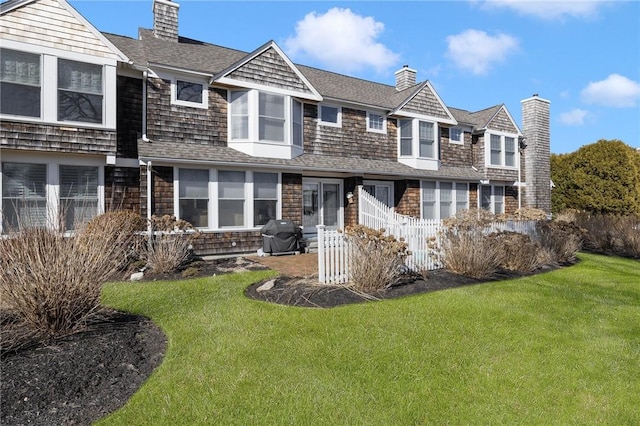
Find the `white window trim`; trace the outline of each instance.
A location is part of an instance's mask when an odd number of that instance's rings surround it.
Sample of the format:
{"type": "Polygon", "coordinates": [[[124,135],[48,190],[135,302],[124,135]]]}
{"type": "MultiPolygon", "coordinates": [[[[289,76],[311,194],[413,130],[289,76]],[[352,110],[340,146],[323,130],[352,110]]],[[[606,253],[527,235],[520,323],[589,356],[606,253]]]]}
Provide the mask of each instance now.
{"type": "Polygon", "coordinates": [[[426,220],[443,220],[440,216],[440,205],[441,201],[440,190],[440,185],[442,182],[447,183],[452,183],[452,199],[451,204],[453,211],[453,215],[458,214],[457,205],[457,193],[456,188],[458,184],[466,185],[467,190],[466,209],[469,209],[470,197],[470,186],[468,182],[450,181],[431,180],[425,179],[420,181],[420,217],[424,218],[424,182],[436,182],[435,195],[435,205],[434,207],[436,215],[436,219],[424,219],[426,220]]]}
{"type": "Polygon", "coordinates": [[[496,215],[495,206],[496,197],[495,190],[496,187],[503,187],[502,202],[503,212],[497,214],[505,213],[506,209],[506,185],[499,185],[489,184],[487,185],[483,185],[479,186],[478,191],[478,208],[483,210],[482,203],[482,188],[486,187],[490,187],[491,189],[490,204],[490,208],[488,211],[496,215]]]}
{"type": "Polygon", "coordinates": [[[395,198],[394,189],[394,182],[377,180],[363,180],[363,186],[386,186],[389,190],[388,195],[389,193],[389,207],[394,207],[394,202],[395,198]]]}
{"type": "Polygon", "coordinates": [[[324,103],[318,104],[318,123],[323,126],[333,127],[340,128],[342,127],[342,107],[338,105],[334,104],[324,103]],[[331,122],[323,121],[322,116],[322,106],[329,107],[337,109],[337,122],[335,123],[331,122]]]}
{"type": "MultiPolygon", "coordinates": [[[[48,155],[44,153],[36,153],[17,152],[13,153],[2,153],[0,159],[0,193],[2,188],[2,170],[1,163],[7,162],[12,163],[44,164],[47,166],[46,171],[46,181],[45,194],[47,213],[47,227],[55,230],[59,222],[60,198],[60,166],[86,166],[98,168],[98,183],[97,187],[98,199],[98,210],[96,214],[100,214],[105,211],[105,203],[104,188],[105,184],[104,163],[104,157],[80,158],[76,156],[70,157],[55,155],[48,155]]],[[[2,210],[2,194],[0,194],[0,213],[2,210]]],[[[0,233],[2,233],[3,221],[0,219],[0,233]]]]}
{"type": "Polygon", "coordinates": [[[520,166],[520,157],[518,147],[518,135],[510,133],[502,132],[491,130],[484,133],[485,157],[485,166],[488,168],[495,168],[513,170],[517,170],[520,166]],[[500,137],[501,145],[500,157],[501,165],[491,164],[491,135],[495,135],[500,137]],[[514,166],[505,166],[506,148],[505,137],[509,137],[514,139],[515,155],[514,166]]]}
{"type": "Polygon", "coordinates": [[[278,174],[277,191],[276,218],[282,218],[282,174],[271,169],[267,170],[258,169],[252,170],[243,170],[223,168],[214,168],[198,167],[194,165],[186,164],[179,166],[173,166],[173,193],[174,215],[176,218],[180,218],[179,204],[179,169],[183,168],[188,169],[200,169],[209,170],[208,193],[208,227],[199,227],[198,229],[202,231],[226,232],[231,231],[253,231],[261,229],[262,225],[254,225],[253,221],[254,217],[254,201],[253,193],[254,173],[265,173],[278,174]],[[218,217],[219,200],[218,193],[218,171],[233,171],[245,173],[244,192],[244,223],[240,226],[230,226],[220,227],[218,217]]]}
{"type": "Polygon", "coordinates": [[[464,145],[464,130],[463,128],[458,126],[454,126],[449,129],[449,143],[451,144],[460,145],[464,145]],[[455,140],[451,138],[451,134],[453,129],[459,129],[461,132],[461,136],[462,140],[455,140]]]}
{"type": "Polygon", "coordinates": [[[412,155],[401,155],[401,133],[399,127],[397,132],[398,156],[401,158],[413,158],[425,160],[438,160],[438,155],[440,148],[440,136],[438,123],[428,120],[413,118],[402,118],[399,120],[412,120],[412,155]],[[421,157],[419,151],[420,151],[419,130],[419,122],[423,122],[432,124],[434,128],[434,157],[421,157]]]}
{"type": "Polygon", "coordinates": [[[386,134],[387,132],[387,119],[386,114],[373,111],[366,111],[366,124],[367,132],[377,133],[382,134],[386,134]],[[375,129],[370,127],[370,114],[374,114],[382,117],[383,119],[383,128],[381,129],[375,129]]]}
{"type": "Polygon", "coordinates": [[[0,114],[0,121],[4,120],[82,128],[116,130],[116,72],[117,60],[93,56],[85,54],[8,40],[2,40],[2,48],[40,55],[41,59],[41,114],[40,118],[4,114],[0,114]],[[69,121],[58,121],[58,58],[73,61],[102,66],[103,70],[102,117],[102,123],[93,123],[69,121]]]}
{"type": "Polygon", "coordinates": [[[171,82],[171,104],[176,105],[197,108],[204,109],[208,109],[208,82],[191,78],[177,77],[172,77],[171,82]],[[178,80],[185,82],[197,84],[201,84],[203,88],[202,95],[202,101],[201,103],[185,101],[177,99],[177,84],[178,80]]]}

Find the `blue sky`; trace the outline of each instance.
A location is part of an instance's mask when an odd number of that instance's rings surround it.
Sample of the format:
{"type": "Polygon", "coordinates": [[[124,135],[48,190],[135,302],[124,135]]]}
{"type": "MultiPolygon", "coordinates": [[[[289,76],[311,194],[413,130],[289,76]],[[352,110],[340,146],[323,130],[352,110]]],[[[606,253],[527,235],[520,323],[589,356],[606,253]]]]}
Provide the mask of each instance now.
{"type": "MultiPolygon", "coordinates": [[[[555,153],[573,152],[581,146],[603,139],[619,139],[633,147],[640,147],[640,1],[523,1],[519,0],[302,2],[298,1],[211,1],[181,0],[179,12],[180,35],[240,50],[251,51],[270,40],[275,40],[294,62],[393,85],[394,72],[405,64],[416,70],[418,82],[429,79],[447,105],[473,111],[504,103],[520,126],[521,122],[521,101],[535,93],[551,102],[551,150],[555,153]]],[[[136,37],[138,27],[152,28],[152,1],[86,1],[70,0],[71,4],[101,31],[136,37]]]]}

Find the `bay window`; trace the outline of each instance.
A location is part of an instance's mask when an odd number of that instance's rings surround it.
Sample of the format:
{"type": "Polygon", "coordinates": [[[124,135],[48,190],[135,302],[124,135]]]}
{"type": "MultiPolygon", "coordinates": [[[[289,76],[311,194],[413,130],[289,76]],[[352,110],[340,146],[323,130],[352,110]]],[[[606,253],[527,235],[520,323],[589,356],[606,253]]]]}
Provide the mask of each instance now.
{"type": "Polygon", "coordinates": [[[284,96],[259,92],[259,114],[258,118],[259,126],[258,139],[261,141],[285,142],[285,100],[284,96]]]}
{"type": "Polygon", "coordinates": [[[179,169],[179,217],[184,220],[190,223],[195,227],[208,227],[208,212],[209,198],[208,194],[209,170],[179,169]]]}
{"type": "Polygon", "coordinates": [[[65,121],[83,122],[92,123],[103,123],[103,66],[62,59],[58,59],[58,121],[65,121]]]}
{"type": "Polygon", "coordinates": [[[399,119],[399,151],[401,157],[412,157],[416,159],[433,160],[438,160],[438,155],[437,124],[432,122],[415,119],[399,119]]]}
{"type": "Polygon", "coordinates": [[[419,121],[419,156],[423,158],[435,158],[434,142],[434,127],[433,123],[419,121]]]}
{"type": "Polygon", "coordinates": [[[41,55],[5,49],[0,49],[0,113],[4,114],[31,117],[41,117],[41,55]]]}
{"type": "Polygon", "coordinates": [[[243,140],[249,138],[249,113],[248,104],[249,92],[245,91],[233,91],[230,96],[230,119],[231,121],[230,132],[232,140],[243,140]]]}
{"type": "Polygon", "coordinates": [[[406,120],[402,119],[404,120],[399,120],[400,134],[400,156],[412,156],[413,130],[413,125],[412,120],[406,120]]]}

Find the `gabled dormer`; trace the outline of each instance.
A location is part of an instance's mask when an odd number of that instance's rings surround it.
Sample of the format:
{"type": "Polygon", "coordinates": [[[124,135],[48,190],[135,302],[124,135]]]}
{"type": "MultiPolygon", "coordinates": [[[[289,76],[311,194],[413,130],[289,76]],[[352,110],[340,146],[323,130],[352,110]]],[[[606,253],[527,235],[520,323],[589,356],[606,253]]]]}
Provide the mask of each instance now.
{"type": "Polygon", "coordinates": [[[112,130],[116,128],[116,66],[118,62],[129,62],[128,58],[85,19],[66,0],[11,0],[0,5],[0,36],[2,40],[0,55],[1,84],[0,119],[4,121],[15,121],[112,130]]]}
{"type": "Polygon", "coordinates": [[[484,159],[484,166],[487,168],[496,168],[516,170],[519,166],[518,144],[523,135],[504,104],[502,104],[475,114],[482,117],[480,126],[476,129],[476,133],[483,136],[484,143],[483,147],[484,159]]]}
{"type": "Polygon", "coordinates": [[[303,154],[303,100],[317,102],[321,101],[322,97],[319,93],[283,52],[275,42],[270,41],[212,78],[210,84],[227,87],[228,93],[228,146],[237,150],[253,156],[290,159],[303,154]]]}
{"type": "Polygon", "coordinates": [[[389,115],[398,118],[398,161],[416,169],[433,170],[438,170],[440,165],[440,136],[439,131],[440,125],[457,125],[458,123],[441,99],[429,81],[426,81],[414,87],[406,89],[402,92],[409,92],[400,104],[389,115]]]}

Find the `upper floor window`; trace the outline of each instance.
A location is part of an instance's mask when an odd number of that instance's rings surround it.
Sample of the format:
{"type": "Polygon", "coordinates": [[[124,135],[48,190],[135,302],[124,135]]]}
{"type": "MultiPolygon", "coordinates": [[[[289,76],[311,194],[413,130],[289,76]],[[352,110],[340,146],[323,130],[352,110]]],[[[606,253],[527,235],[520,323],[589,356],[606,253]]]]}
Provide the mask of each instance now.
{"type": "Polygon", "coordinates": [[[319,122],[323,125],[337,127],[341,127],[341,122],[342,114],[341,107],[337,106],[321,104],[318,108],[318,116],[319,122]]]}
{"type": "Polygon", "coordinates": [[[248,141],[271,142],[302,146],[303,128],[302,103],[288,96],[263,92],[255,90],[247,91],[231,91],[230,96],[230,128],[230,141],[248,141]]]}
{"type": "Polygon", "coordinates": [[[65,121],[99,123],[103,123],[103,66],[62,59],[58,59],[58,121],[65,121]]]}
{"type": "Polygon", "coordinates": [[[516,167],[517,164],[516,159],[516,147],[515,138],[509,136],[493,134],[490,134],[489,159],[489,164],[493,166],[497,166],[516,167]]]}
{"type": "Polygon", "coordinates": [[[0,49],[0,113],[5,114],[41,118],[41,59],[40,55],[4,49],[0,49]]]}
{"type": "Polygon", "coordinates": [[[386,133],[386,120],[384,115],[370,112],[367,112],[367,118],[366,116],[367,124],[367,131],[382,133],[386,133]]]}
{"type": "Polygon", "coordinates": [[[450,143],[461,144],[465,143],[464,142],[464,133],[461,127],[453,127],[449,129],[449,139],[450,143]]]}
{"type": "Polygon", "coordinates": [[[204,108],[208,108],[207,95],[208,97],[208,91],[205,85],[201,82],[196,82],[179,79],[175,79],[172,85],[172,103],[184,106],[204,108]]]}
{"type": "Polygon", "coordinates": [[[415,152],[419,158],[433,159],[437,159],[437,153],[436,128],[434,123],[424,121],[416,119],[401,119],[399,124],[400,130],[400,156],[415,156],[415,152]]]}

